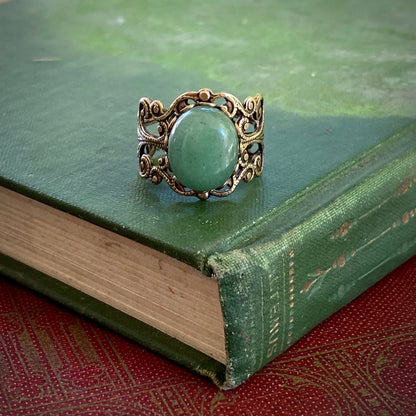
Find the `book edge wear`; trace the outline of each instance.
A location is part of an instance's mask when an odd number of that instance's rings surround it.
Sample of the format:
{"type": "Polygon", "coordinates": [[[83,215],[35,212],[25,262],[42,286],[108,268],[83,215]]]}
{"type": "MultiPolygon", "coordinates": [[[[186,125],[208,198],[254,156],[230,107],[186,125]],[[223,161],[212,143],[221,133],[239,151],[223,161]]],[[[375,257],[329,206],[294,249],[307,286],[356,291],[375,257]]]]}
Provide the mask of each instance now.
{"type": "MultiPolygon", "coordinates": [[[[172,342],[151,328],[143,329],[145,335],[141,336],[138,322],[129,321],[128,325],[121,323],[127,317],[117,316],[113,321],[98,307],[89,311],[79,302],[75,305],[72,300],[77,296],[74,291],[66,298],[69,288],[49,289],[45,276],[4,256],[1,261],[3,272],[18,281],[101,322],[117,331],[202,374],[210,377],[223,388],[232,388],[240,384],[323,320],[357,296],[390,271],[415,254],[416,237],[416,155],[415,142],[416,122],[390,138],[332,172],[296,195],[281,207],[277,207],[252,228],[236,236],[234,244],[207,255],[204,272],[215,276],[218,280],[225,326],[227,365],[223,366],[196,352],[191,359],[181,343],[172,342]],[[142,337],[162,340],[147,343],[142,337]],[[137,323],[138,331],[130,329],[137,323]]],[[[19,185],[9,183],[3,178],[4,185],[18,191],[19,185]]]]}
{"type": "Polygon", "coordinates": [[[363,292],[391,271],[416,253],[416,123],[412,123],[387,140],[357,158],[321,180],[318,189],[312,187],[315,193],[312,197],[325,201],[327,192],[337,195],[336,187],[346,188],[345,181],[354,180],[349,188],[317,210],[309,210],[309,215],[302,217],[299,222],[291,227],[283,228],[278,215],[264,225],[268,232],[251,244],[210,256],[208,266],[219,280],[220,294],[225,324],[226,346],[228,357],[226,388],[232,388],[240,384],[274,358],[283,352],[311,329],[363,292]]]}

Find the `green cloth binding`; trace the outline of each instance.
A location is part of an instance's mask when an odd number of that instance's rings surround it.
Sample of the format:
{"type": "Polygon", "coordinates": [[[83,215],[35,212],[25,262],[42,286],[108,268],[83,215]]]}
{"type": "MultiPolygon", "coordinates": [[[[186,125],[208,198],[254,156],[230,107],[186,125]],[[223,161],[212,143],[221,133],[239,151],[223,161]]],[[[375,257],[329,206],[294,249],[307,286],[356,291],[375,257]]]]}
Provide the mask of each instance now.
{"type": "MultiPolygon", "coordinates": [[[[225,380],[224,368],[200,358],[208,370],[156,342],[148,346],[203,373],[209,372],[223,387],[235,386],[304,333],[415,252],[413,219],[403,226],[401,216],[412,211],[415,187],[402,185],[414,181],[415,116],[416,102],[414,83],[415,4],[412,0],[352,2],[245,0],[199,2],[173,1],[94,0],[15,0],[0,5],[0,184],[162,251],[207,273],[218,274],[224,307],[229,365],[225,380]],[[265,97],[265,164],[263,176],[248,184],[242,183],[230,197],[202,202],[175,194],[165,183],[155,186],[139,177],[136,154],[136,114],[141,95],[160,100],[167,106],[181,93],[205,87],[232,93],[241,100],[260,91],[265,97]]],[[[132,338],[130,319],[119,316],[112,323],[103,317],[100,307],[90,314],[132,338]]],[[[50,285],[43,278],[30,284],[30,274],[20,273],[18,279],[44,293],[50,285]]],[[[72,293],[65,302],[57,288],[47,294],[71,305],[72,293]]],[[[17,276],[18,265],[12,266],[6,273],[17,276]]],[[[144,327],[140,341],[146,343],[148,331],[144,327]]]]}

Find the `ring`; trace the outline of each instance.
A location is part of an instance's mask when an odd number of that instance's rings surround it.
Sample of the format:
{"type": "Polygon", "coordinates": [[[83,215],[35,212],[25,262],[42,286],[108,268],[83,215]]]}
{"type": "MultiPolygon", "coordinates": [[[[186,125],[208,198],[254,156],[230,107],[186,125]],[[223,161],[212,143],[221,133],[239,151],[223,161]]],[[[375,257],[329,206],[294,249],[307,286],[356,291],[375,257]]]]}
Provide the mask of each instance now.
{"type": "Polygon", "coordinates": [[[164,108],[161,102],[144,97],[140,99],[138,114],[138,145],[139,171],[142,178],[150,178],[154,184],[158,184],[164,179],[175,192],[185,196],[194,196],[204,200],[213,195],[219,197],[226,196],[233,192],[241,180],[248,182],[261,175],[263,168],[264,115],[263,98],[261,94],[246,98],[243,104],[235,96],[223,92],[215,93],[205,88],[198,91],[187,92],[176,98],[168,109],[164,108]]]}

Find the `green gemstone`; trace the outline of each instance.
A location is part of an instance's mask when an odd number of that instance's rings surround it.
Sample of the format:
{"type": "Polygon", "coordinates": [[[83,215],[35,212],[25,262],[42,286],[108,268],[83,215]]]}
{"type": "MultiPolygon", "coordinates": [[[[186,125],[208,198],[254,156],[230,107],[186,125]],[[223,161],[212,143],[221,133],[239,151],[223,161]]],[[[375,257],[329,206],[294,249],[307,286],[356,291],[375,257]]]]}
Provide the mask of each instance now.
{"type": "Polygon", "coordinates": [[[239,149],[239,142],[235,127],[232,121],[219,109],[206,106],[196,106],[179,117],[170,135],[168,149],[170,167],[173,173],[183,185],[197,191],[207,191],[222,186],[231,175],[237,165],[239,149]]]}

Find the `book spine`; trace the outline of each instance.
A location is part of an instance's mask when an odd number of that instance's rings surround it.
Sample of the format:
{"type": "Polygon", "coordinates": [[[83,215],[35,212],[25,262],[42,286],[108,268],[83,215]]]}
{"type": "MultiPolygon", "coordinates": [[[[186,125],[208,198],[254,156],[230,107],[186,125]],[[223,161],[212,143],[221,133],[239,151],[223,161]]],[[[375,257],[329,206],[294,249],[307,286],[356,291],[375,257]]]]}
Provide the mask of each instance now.
{"type": "Polygon", "coordinates": [[[239,384],[290,346],[315,326],[361,293],[416,252],[416,149],[412,149],[364,179],[336,198],[289,229],[280,233],[273,232],[273,223],[269,222],[270,235],[246,247],[212,255],[208,260],[208,264],[219,281],[220,294],[224,315],[228,369],[226,387],[231,388],[239,384]]]}

